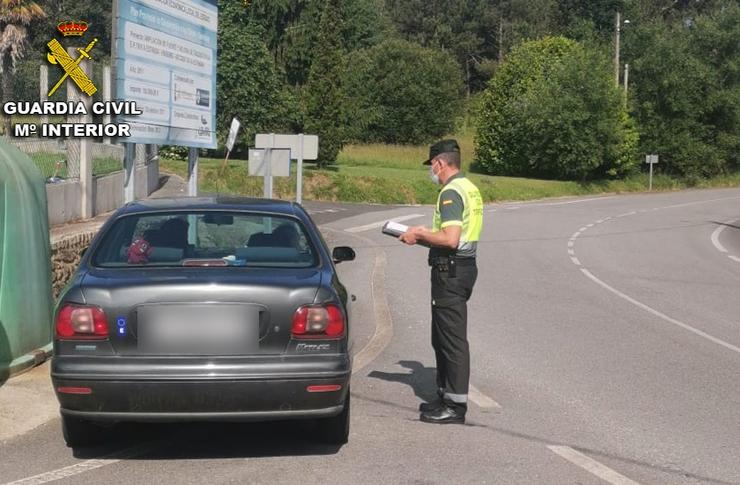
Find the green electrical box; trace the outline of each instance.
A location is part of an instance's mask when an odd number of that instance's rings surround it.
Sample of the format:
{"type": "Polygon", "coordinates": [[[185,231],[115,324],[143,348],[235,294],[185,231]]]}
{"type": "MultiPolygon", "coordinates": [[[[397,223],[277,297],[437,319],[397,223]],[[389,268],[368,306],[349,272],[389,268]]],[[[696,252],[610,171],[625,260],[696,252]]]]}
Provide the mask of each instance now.
{"type": "Polygon", "coordinates": [[[53,302],[51,290],[51,269],[50,248],[45,181],[41,173],[30,158],[4,141],[0,141],[0,383],[4,382],[9,376],[35,364],[50,353],[53,334],[53,302]]]}

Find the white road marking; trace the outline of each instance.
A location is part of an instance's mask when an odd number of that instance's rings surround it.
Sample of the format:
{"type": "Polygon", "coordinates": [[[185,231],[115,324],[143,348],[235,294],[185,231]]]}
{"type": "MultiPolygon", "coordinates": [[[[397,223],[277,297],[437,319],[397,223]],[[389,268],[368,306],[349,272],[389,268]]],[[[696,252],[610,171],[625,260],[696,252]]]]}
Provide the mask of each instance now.
{"type": "Polygon", "coordinates": [[[654,211],[667,209],[672,208],[677,208],[687,206],[721,201],[732,200],[740,199],[740,197],[726,197],[724,198],[710,199],[679,204],[660,207],[652,209],[654,211]]]}
{"type": "Polygon", "coordinates": [[[612,485],[639,485],[638,483],[630,479],[595,460],[583,454],[568,446],[559,446],[549,445],[548,448],[553,452],[565,459],[612,485]]]}
{"type": "Polygon", "coordinates": [[[161,443],[152,443],[130,448],[105,456],[102,458],[86,460],[76,464],[54,470],[4,484],[5,485],[38,485],[75,476],[86,472],[117,463],[123,460],[139,456],[161,445],[161,443]]]}
{"type": "Polygon", "coordinates": [[[544,205],[550,206],[554,206],[570,204],[582,203],[596,201],[604,200],[613,198],[616,196],[609,196],[605,197],[601,197],[582,199],[575,200],[555,203],[548,203],[544,205]]]}
{"type": "MultiPolygon", "coordinates": [[[[581,272],[591,280],[614,294],[640,308],[660,318],[665,321],[684,329],[736,353],[740,353],[740,347],[734,345],[691,326],[667,315],[631,297],[612,287],[592,274],[588,269],[581,267],[581,272]]],[[[655,208],[654,207],[653,211],[721,201],[740,199],[740,197],[730,197],[698,201],[655,208]]],[[[726,226],[716,229],[712,235],[712,241],[717,248],[724,253],[728,251],[719,243],[719,235],[722,229],[726,226]]],[[[575,257],[570,255],[572,262],[578,266],[582,266],[579,260],[575,257]]],[[[634,211],[632,212],[623,214],[616,217],[623,217],[639,213],[634,211]]],[[[728,255],[733,261],[740,262],[740,258],[732,255],[728,255]]],[[[571,238],[571,241],[579,236],[584,229],[582,229],[571,238]]],[[[605,222],[613,218],[607,217],[601,221],[605,222]]],[[[569,240],[569,247],[572,247],[569,240]]]]}
{"type": "Polygon", "coordinates": [[[575,240],[572,239],[568,241],[568,246],[569,248],[573,248],[575,243],[575,240]]]}
{"type": "Polygon", "coordinates": [[[581,227],[578,232],[580,233],[585,232],[588,228],[584,226],[585,227],[581,227]]]}
{"type": "MultiPolygon", "coordinates": [[[[383,226],[387,220],[385,220],[346,229],[345,228],[345,232],[352,233],[357,233],[379,228],[383,226]]],[[[396,217],[389,220],[396,222],[400,222],[425,216],[422,214],[411,214],[409,215],[396,217]]]]}
{"type": "Polygon", "coordinates": [[[501,408],[501,405],[489,397],[484,394],[478,389],[471,384],[469,387],[469,399],[474,403],[480,407],[486,409],[501,408]]]}
{"type": "Polygon", "coordinates": [[[574,249],[570,248],[568,250],[568,254],[571,256],[575,256],[575,252],[574,249]]]}
{"type": "Polygon", "coordinates": [[[734,221],[727,221],[724,225],[720,225],[711,235],[711,240],[713,244],[720,252],[724,253],[728,253],[728,251],[720,242],[719,238],[722,232],[728,227],[727,224],[734,221]]]}
{"type": "Polygon", "coordinates": [[[521,208],[520,206],[509,206],[511,207],[506,207],[507,210],[517,210],[521,208]]]}
{"type": "Polygon", "coordinates": [[[606,197],[598,197],[582,199],[571,200],[560,202],[550,202],[530,203],[522,204],[521,207],[533,207],[552,206],[556,206],[597,201],[611,199],[617,196],[608,196],[606,197]]]}
{"type": "Polygon", "coordinates": [[[736,346],[702,331],[669,316],[631,297],[612,287],[592,274],[586,268],[581,268],[581,272],[590,279],[607,290],[638,307],[662,319],[667,322],[677,326],[717,344],[737,353],[740,354],[740,347],[736,346]]]}

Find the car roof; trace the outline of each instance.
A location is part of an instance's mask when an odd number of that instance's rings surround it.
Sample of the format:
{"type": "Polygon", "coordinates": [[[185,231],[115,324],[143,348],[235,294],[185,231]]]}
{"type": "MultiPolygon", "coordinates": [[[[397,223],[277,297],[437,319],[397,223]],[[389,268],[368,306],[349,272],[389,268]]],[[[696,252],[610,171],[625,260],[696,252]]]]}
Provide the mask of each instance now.
{"type": "Polygon", "coordinates": [[[297,215],[296,205],[292,202],[274,199],[267,199],[229,196],[213,196],[211,197],[186,197],[146,199],[129,203],[118,210],[118,215],[131,214],[158,211],[209,210],[223,210],[244,211],[265,212],[289,215],[297,215]]]}

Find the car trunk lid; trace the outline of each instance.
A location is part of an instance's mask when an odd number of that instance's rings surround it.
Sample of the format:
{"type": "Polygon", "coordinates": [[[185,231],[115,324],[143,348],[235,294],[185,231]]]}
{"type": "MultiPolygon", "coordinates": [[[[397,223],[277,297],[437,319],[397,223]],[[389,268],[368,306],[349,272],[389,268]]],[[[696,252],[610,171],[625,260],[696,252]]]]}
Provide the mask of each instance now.
{"type": "Polygon", "coordinates": [[[159,268],[93,269],[86,274],[81,285],[86,304],[100,306],[106,313],[111,331],[111,344],[114,352],[123,355],[250,355],[283,353],[291,337],[292,316],[299,306],[313,303],[322,281],[322,273],[317,269],[251,268],[184,268],[159,268]]]}

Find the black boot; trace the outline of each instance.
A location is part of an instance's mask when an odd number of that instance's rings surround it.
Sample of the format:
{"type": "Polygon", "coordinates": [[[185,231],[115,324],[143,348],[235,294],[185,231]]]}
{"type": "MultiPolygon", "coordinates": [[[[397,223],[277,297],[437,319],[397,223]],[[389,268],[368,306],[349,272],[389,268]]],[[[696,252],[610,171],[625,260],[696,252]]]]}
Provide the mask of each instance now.
{"type": "Polygon", "coordinates": [[[442,405],[443,401],[444,389],[442,388],[437,388],[437,399],[433,400],[429,402],[424,402],[419,405],[419,412],[427,412],[433,410],[442,405]]]}
{"type": "Polygon", "coordinates": [[[466,408],[463,406],[454,405],[443,401],[440,406],[434,409],[421,413],[420,418],[422,422],[438,424],[464,424],[465,418],[466,408]]]}

